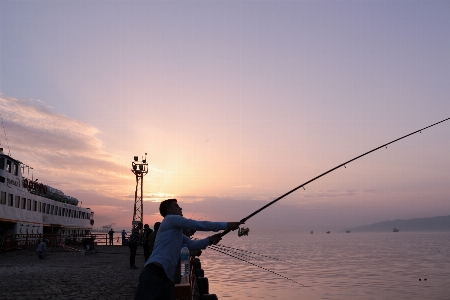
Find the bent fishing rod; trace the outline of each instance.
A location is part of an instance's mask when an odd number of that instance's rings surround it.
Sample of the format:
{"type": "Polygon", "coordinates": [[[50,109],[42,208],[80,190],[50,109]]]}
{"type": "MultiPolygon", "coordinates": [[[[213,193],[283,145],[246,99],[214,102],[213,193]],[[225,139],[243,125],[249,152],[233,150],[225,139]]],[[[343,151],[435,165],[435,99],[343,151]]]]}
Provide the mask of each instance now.
{"type": "MultiPolygon", "coordinates": [[[[437,125],[446,121],[450,119],[450,118],[446,118],[446,119],[423,128],[406,135],[402,137],[396,139],[388,143],[382,145],[367,152],[345,162],[327,171],[300,185],[270,202],[246,217],[240,220],[241,223],[243,223],[263,210],[285,197],[297,190],[301,188],[305,189],[304,187],[308,184],[342,167],[346,167],[346,165],[358,159],[371,153],[384,147],[387,149],[387,146],[405,138],[420,132],[420,133],[424,130],[437,125]]],[[[249,232],[248,228],[240,228],[238,234],[239,236],[244,235],[249,232]]],[[[222,237],[231,231],[228,229],[218,234],[218,236],[222,237]]]]}

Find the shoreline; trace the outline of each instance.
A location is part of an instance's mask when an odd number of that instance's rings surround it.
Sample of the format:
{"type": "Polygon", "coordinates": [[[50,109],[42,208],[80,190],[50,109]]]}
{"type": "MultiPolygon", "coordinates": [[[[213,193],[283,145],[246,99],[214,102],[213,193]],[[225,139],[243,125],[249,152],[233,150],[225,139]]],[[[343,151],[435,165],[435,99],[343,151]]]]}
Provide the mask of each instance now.
{"type": "Polygon", "coordinates": [[[82,245],[76,245],[73,251],[66,251],[59,247],[52,248],[48,257],[44,259],[39,259],[34,250],[22,250],[0,253],[0,290],[7,291],[2,293],[2,299],[31,299],[133,299],[138,283],[140,273],[144,264],[143,250],[139,248],[136,257],[136,264],[139,268],[135,270],[129,268],[129,248],[125,246],[96,246],[98,254],[81,255],[82,245]]]}

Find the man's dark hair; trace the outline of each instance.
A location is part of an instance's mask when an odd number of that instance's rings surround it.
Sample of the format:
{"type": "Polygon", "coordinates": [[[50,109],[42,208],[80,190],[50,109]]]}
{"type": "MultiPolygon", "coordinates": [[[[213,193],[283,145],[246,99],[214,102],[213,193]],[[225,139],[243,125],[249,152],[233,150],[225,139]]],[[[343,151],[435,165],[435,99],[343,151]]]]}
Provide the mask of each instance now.
{"type": "Polygon", "coordinates": [[[167,210],[169,209],[173,202],[177,202],[177,200],[175,199],[169,199],[162,201],[160,204],[159,210],[161,215],[164,217],[167,215],[167,210]]]}
{"type": "Polygon", "coordinates": [[[160,222],[155,222],[154,227],[154,231],[158,231],[161,224],[160,222]]]}

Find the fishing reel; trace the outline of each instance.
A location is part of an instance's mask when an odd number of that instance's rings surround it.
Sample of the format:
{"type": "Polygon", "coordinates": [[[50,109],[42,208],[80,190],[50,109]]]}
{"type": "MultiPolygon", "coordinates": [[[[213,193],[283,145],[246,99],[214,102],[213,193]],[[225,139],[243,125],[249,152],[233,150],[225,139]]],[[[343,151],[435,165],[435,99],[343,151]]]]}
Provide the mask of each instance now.
{"type": "Polygon", "coordinates": [[[244,228],[239,228],[238,231],[238,236],[240,237],[246,235],[244,236],[248,236],[249,230],[249,228],[246,228],[242,227],[244,228]]]}

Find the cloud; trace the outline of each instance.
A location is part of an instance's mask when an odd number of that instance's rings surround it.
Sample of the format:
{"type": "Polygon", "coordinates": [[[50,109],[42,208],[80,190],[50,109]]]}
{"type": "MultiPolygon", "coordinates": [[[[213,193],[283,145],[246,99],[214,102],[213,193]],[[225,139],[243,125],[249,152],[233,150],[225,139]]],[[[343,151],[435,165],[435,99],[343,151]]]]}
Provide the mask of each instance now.
{"type": "MultiPolygon", "coordinates": [[[[32,167],[33,176],[45,176],[47,185],[58,184],[60,189],[67,188],[72,188],[76,185],[80,189],[87,189],[102,192],[120,192],[110,181],[120,179],[129,168],[119,163],[120,159],[102,149],[103,142],[96,136],[101,132],[93,126],[55,112],[50,108],[43,105],[41,101],[17,99],[0,95],[0,107],[4,129],[6,135],[1,144],[5,152],[10,152],[13,157],[32,167]]],[[[24,176],[32,176],[26,168],[24,176]]]]}
{"type": "MultiPolygon", "coordinates": [[[[84,207],[90,207],[95,213],[96,226],[114,223],[126,229],[130,229],[133,216],[136,181],[130,170],[129,162],[104,149],[104,145],[99,136],[100,130],[89,124],[58,113],[41,101],[11,98],[0,95],[0,109],[4,131],[0,141],[5,153],[11,152],[11,156],[34,169],[24,168],[25,177],[39,178],[40,182],[61,190],[67,195],[77,198],[84,207]]],[[[292,194],[257,214],[246,223],[253,231],[314,230],[321,228],[329,230],[336,228],[343,229],[391,219],[433,216],[437,212],[448,210],[446,185],[441,185],[442,195],[434,196],[434,205],[429,205],[430,192],[414,193],[414,198],[404,192],[408,188],[397,189],[387,186],[379,190],[369,185],[363,185],[365,189],[339,189],[340,184],[337,189],[320,189],[308,188],[292,194]]],[[[213,179],[200,177],[207,173],[195,176],[199,186],[179,189],[171,187],[165,181],[177,182],[177,177],[163,177],[169,173],[155,167],[152,191],[146,192],[144,199],[144,223],[152,224],[162,219],[158,210],[160,201],[169,198],[177,198],[187,217],[204,220],[219,221],[235,221],[240,220],[267,204],[281,194],[270,196],[275,190],[273,186],[261,184],[250,184],[236,185],[236,181],[230,181],[234,194],[224,190],[216,193],[219,185],[208,189],[213,179]],[[244,190],[237,193],[236,188],[244,190]]],[[[429,185],[437,184],[435,179],[429,185]]],[[[440,190],[438,185],[433,191],[440,190]]],[[[170,162],[170,158],[162,158],[170,162]]],[[[181,175],[186,176],[185,170],[181,175]]]]}
{"type": "Polygon", "coordinates": [[[249,184],[245,185],[243,185],[231,186],[234,188],[253,188],[253,185],[249,184]]]}

